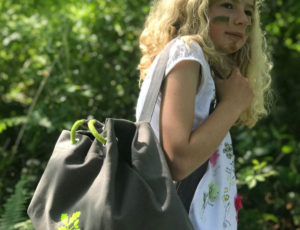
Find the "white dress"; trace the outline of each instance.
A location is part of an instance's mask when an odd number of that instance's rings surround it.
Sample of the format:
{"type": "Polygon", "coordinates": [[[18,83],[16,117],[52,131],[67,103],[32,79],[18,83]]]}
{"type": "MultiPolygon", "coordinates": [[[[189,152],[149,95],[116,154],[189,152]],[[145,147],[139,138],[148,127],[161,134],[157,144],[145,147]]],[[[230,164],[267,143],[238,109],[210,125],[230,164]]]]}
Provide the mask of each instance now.
{"type": "MultiPolygon", "coordinates": [[[[210,158],[207,170],[198,185],[191,203],[189,212],[189,216],[195,230],[219,230],[224,229],[233,230],[237,230],[237,213],[236,206],[239,206],[239,199],[236,199],[237,195],[235,171],[234,166],[234,158],[230,134],[228,133],[217,150],[210,158]]],[[[192,41],[190,48],[181,38],[176,38],[176,42],[172,44],[166,70],[165,77],[176,64],[184,60],[193,60],[199,62],[201,66],[202,74],[201,81],[196,94],[194,117],[193,126],[193,130],[203,123],[208,116],[211,102],[215,99],[215,86],[211,75],[210,68],[206,60],[202,50],[197,42],[192,41]]],[[[148,74],[143,83],[141,89],[137,104],[136,113],[136,118],[138,121],[149,87],[153,71],[157,63],[158,55],[150,67],[148,74]]],[[[152,127],[156,136],[160,141],[159,130],[160,109],[161,99],[161,93],[156,103],[151,122],[152,127]]]]}

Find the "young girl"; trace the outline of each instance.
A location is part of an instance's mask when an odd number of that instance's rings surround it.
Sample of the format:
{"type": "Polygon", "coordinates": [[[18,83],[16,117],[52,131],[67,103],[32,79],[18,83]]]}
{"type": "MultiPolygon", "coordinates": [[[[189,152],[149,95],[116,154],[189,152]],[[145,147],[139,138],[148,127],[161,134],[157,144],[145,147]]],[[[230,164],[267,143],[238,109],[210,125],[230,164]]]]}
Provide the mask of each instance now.
{"type": "Polygon", "coordinates": [[[151,80],[151,74],[156,67],[159,54],[166,44],[175,39],[170,52],[165,75],[165,80],[152,117],[151,125],[165,152],[171,173],[175,181],[179,181],[185,178],[209,160],[208,166],[204,175],[197,187],[189,208],[189,217],[196,230],[237,229],[237,212],[241,205],[241,197],[237,195],[235,171],[234,166],[234,156],[229,129],[236,124],[242,124],[252,128],[258,120],[267,113],[266,106],[269,101],[270,74],[271,64],[265,51],[266,48],[260,26],[258,7],[260,0],[157,0],[152,7],[140,39],[140,45],[143,55],[140,61],[140,78],[143,83],[137,105],[136,117],[139,118],[151,80]],[[210,114],[211,105],[218,98],[218,104],[210,114]]]}

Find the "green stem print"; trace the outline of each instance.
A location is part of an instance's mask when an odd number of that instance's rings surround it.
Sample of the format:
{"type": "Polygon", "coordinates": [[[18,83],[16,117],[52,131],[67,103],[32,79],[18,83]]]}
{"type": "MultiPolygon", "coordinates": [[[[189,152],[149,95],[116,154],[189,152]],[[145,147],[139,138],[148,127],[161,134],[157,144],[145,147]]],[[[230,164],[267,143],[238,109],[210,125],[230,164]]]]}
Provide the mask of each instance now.
{"type": "Polygon", "coordinates": [[[81,214],[82,213],[78,211],[78,212],[73,213],[71,217],[69,218],[68,214],[64,213],[61,216],[61,221],[64,226],[61,227],[56,230],[80,230],[79,225],[78,227],[79,222],[79,218],[81,214]]]}
{"type": "MultiPolygon", "coordinates": [[[[215,202],[219,195],[219,189],[217,185],[212,182],[209,185],[209,189],[208,193],[203,193],[203,202],[201,210],[201,214],[200,214],[203,221],[207,221],[206,220],[204,216],[204,212],[208,203],[211,202],[215,202]]],[[[213,203],[210,204],[213,205],[213,203]]]]}

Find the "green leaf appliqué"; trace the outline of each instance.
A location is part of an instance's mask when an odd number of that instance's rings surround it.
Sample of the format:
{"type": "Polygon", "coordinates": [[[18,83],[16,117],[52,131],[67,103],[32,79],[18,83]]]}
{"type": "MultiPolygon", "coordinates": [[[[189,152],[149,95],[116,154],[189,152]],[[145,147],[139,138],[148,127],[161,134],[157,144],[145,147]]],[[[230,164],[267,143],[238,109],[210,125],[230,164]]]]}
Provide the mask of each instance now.
{"type": "Polygon", "coordinates": [[[78,227],[79,222],[79,218],[81,214],[81,212],[79,211],[74,213],[73,213],[71,217],[69,218],[68,214],[64,213],[61,216],[61,221],[64,226],[63,226],[57,229],[59,230],[80,230],[79,225],[78,227]]]}

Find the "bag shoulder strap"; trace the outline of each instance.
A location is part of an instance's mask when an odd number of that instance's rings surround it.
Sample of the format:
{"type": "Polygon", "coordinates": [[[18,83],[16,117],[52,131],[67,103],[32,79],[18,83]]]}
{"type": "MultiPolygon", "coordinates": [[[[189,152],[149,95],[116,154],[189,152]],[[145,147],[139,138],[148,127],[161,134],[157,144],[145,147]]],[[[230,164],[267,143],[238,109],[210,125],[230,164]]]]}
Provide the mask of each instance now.
{"type": "Polygon", "coordinates": [[[176,39],[173,39],[173,40],[169,42],[161,52],[158,60],[157,65],[153,73],[152,80],[149,87],[148,92],[146,96],[145,102],[143,106],[141,114],[138,121],[143,121],[150,122],[154,111],[155,106],[160,90],[165,74],[165,72],[167,64],[169,57],[170,50],[172,46],[173,43],[175,43],[176,39]]]}
{"type": "MultiPolygon", "coordinates": [[[[176,39],[171,40],[161,52],[158,61],[157,65],[153,73],[152,79],[148,90],[141,114],[138,121],[143,121],[150,122],[154,111],[155,106],[161,87],[165,74],[167,64],[169,57],[170,50],[172,46],[176,39]]],[[[177,187],[177,192],[183,203],[188,213],[189,212],[189,208],[194,195],[196,189],[201,179],[206,171],[208,164],[208,159],[204,164],[200,166],[197,170],[185,179],[177,184],[176,189],[177,187]]]]}

